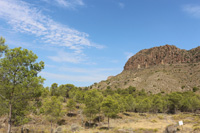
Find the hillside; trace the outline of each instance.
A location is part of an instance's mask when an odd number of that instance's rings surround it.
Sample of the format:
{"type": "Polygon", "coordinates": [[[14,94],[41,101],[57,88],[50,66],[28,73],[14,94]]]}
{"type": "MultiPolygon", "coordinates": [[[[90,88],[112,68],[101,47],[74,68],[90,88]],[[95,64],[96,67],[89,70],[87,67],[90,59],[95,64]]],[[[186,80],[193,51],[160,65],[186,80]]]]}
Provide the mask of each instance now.
{"type": "Polygon", "coordinates": [[[196,48],[187,51],[187,50],[180,49],[175,46],[171,45],[166,45],[164,46],[156,47],[142,50],[130,58],[126,63],[122,72],[116,76],[110,77],[105,81],[101,81],[100,83],[90,86],[93,88],[104,89],[109,88],[113,89],[122,88],[126,88],[132,86],[139,90],[143,89],[147,92],[157,93],[161,92],[165,92],[167,93],[177,91],[185,91],[190,90],[194,87],[199,87],[200,85],[200,46],[196,48]]]}

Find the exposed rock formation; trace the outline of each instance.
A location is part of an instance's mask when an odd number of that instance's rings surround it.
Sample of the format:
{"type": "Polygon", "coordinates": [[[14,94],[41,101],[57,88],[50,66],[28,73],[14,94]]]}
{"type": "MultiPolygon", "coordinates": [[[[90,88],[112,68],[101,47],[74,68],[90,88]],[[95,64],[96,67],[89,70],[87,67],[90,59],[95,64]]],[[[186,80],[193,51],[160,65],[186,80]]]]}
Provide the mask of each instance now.
{"type": "Polygon", "coordinates": [[[155,47],[150,49],[146,49],[142,50],[135,55],[130,58],[129,59],[125,65],[124,68],[124,70],[134,70],[142,68],[146,68],[162,64],[162,65],[167,64],[187,63],[196,63],[200,61],[200,46],[194,49],[188,51],[180,49],[175,46],[171,45],[164,45],[166,46],[155,47]]]}
{"type": "Polygon", "coordinates": [[[113,77],[115,76],[110,76],[106,79],[108,80],[112,78],[113,77]]]}

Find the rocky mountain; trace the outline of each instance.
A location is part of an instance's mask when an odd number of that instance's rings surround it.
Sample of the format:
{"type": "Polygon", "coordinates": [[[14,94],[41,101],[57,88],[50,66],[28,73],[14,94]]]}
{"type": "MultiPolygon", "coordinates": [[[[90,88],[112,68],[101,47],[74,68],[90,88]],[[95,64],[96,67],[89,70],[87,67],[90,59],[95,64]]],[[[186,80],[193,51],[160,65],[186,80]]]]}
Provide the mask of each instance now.
{"type": "Polygon", "coordinates": [[[170,45],[164,45],[166,46],[155,47],[150,49],[146,49],[142,50],[135,55],[130,58],[127,62],[124,67],[124,70],[133,70],[142,68],[146,68],[158,65],[171,64],[175,64],[192,63],[196,63],[200,61],[200,46],[194,49],[188,51],[181,49],[177,48],[176,46],[170,45]]]}
{"type": "Polygon", "coordinates": [[[92,85],[91,88],[105,89],[108,88],[114,89],[121,88],[126,88],[130,86],[134,86],[139,90],[143,89],[148,92],[157,93],[161,92],[166,93],[177,91],[184,91],[191,90],[195,87],[200,87],[200,46],[196,48],[189,50],[180,49],[175,46],[171,45],[165,45],[163,46],[146,49],[140,51],[129,59],[126,63],[122,72],[116,76],[109,77],[106,81],[101,81],[100,83],[92,85]]]}

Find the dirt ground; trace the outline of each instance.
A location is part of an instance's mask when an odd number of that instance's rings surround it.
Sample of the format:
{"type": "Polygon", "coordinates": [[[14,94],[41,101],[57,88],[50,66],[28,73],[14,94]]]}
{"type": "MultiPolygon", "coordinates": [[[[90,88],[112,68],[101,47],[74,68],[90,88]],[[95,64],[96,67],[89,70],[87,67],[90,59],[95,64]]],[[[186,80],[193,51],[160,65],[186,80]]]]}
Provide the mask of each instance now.
{"type": "MultiPolygon", "coordinates": [[[[104,121],[100,122],[97,127],[95,127],[87,129],[86,128],[82,126],[81,121],[79,116],[73,117],[67,117],[67,116],[64,118],[65,122],[62,126],[54,125],[53,124],[54,132],[61,133],[126,133],[124,132],[131,133],[164,133],[165,130],[167,126],[172,125],[177,125],[178,131],[178,132],[183,133],[199,133],[200,131],[200,116],[195,114],[189,113],[181,113],[173,115],[166,114],[162,114],[136,113],[127,113],[125,114],[121,114],[120,113],[119,118],[114,119],[110,119],[110,128],[108,131],[106,128],[108,124],[107,122],[107,118],[104,119],[104,121]],[[179,126],[178,123],[179,121],[183,121],[183,126],[179,126]],[[72,129],[75,124],[75,131],[72,132],[72,129]]],[[[50,131],[50,124],[45,122],[41,122],[41,120],[39,120],[28,124],[24,125],[24,129],[28,129],[30,133],[34,132],[35,133],[49,133],[50,131]]],[[[21,133],[21,127],[13,127],[13,133],[21,133]]],[[[6,132],[6,127],[2,128],[1,126],[0,129],[0,133],[2,133],[6,132]]]]}

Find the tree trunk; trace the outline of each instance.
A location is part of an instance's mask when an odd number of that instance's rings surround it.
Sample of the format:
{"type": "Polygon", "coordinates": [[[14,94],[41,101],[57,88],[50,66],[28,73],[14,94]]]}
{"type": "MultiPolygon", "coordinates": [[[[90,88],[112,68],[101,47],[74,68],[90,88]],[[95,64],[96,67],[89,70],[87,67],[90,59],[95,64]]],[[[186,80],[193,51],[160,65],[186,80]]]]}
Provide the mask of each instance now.
{"type": "Polygon", "coordinates": [[[51,133],[53,133],[52,122],[51,120],[51,133]]]}
{"type": "Polygon", "coordinates": [[[21,133],[24,133],[23,128],[22,126],[21,129],[21,133]]]}
{"type": "Polygon", "coordinates": [[[99,124],[100,122],[100,109],[99,111],[99,124]]]}
{"type": "Polygon", "coordinates": [[[109,116],[108,118],[108,130],[109,128],[109,116]]]}
{"type": "Polygon", "coordinates": [[[8,129],[7,133],[11,133],[11,128],[12,120],[11,122],[12,114],[12,105],[10,100],[9,105],[9,116],[8,125],[8,129]]]}

